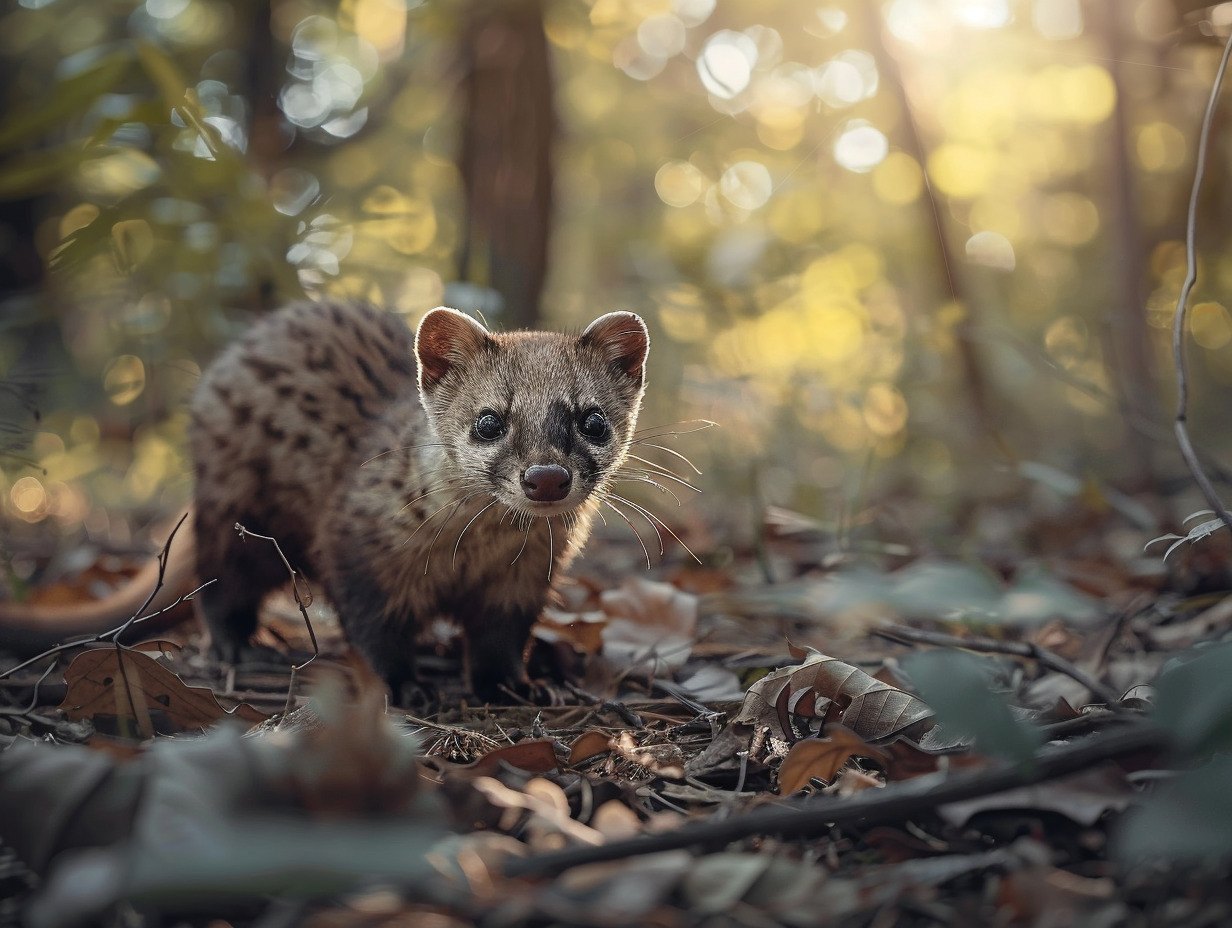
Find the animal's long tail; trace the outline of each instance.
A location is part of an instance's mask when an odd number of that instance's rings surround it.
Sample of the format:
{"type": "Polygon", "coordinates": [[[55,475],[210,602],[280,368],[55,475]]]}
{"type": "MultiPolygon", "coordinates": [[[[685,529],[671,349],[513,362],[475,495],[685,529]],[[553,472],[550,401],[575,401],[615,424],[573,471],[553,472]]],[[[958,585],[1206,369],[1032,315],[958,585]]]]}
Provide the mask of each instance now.
{"type": "MultiPolygon", "coordinates": [[[[159,574],[158,558],[153,558],[125,585],[103,599],[65,605],[38,605],[15,602],[0,602],[0,650],[23,657],[33,656],[59,643],[78,637],[97,635],[121,625],[138,612],[156,586],[159,574]]],[[[162,612],[195,587],[195,545],[191,509],[172,539],[161,587],[142,614],[152,617],[132,628],[126,636],[129,641],[152,637],[190,617],[193,612],[188,604],[162,612]]]]}

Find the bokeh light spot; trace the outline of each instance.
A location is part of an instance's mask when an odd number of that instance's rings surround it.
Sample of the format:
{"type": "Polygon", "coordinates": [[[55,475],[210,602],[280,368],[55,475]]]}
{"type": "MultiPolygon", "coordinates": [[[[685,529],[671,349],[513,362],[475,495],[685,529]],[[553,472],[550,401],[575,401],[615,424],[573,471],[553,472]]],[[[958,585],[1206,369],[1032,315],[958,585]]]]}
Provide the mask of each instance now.
{"type": "Polygon", "coordinates": [[[987,185],[993,159],[992,154],[982,148],[956,143],[943,143],[928,157],[928,172],[933,182],[942,193],[955,198],[972,198],[983,192],[987,185]]]}
{"type": "Polygon", "coordinates": [[[146,383],[146,375],[145,366],[141,359],[133,355],[120,355],[111,361],[104,370],[103,379],[104,390],[109,400],[116,406],[123,406],[132,402],[143,393],[146,383]]]}
{"type": "Polygon", "coordinates": [[[23,476],[14,482],[10,491],[10,499],[20,518],[32,522],[39,521],[47,515],[48,497],[46,490],[40,481],[32,476],[23,476]]]}
{"type": "Polygon", "coordinates": [[[1075,246],[1084,244],[1092,240],[1100,227],[1100,219],[1098,209],[1092,201],[1078,193],[1066,192],[1046,197],[1041,204],[1041,221],[1044,232],[1052,240],[1062,245],[1075,246]]]}
{"type": "Polygon", "coordinates": [[[772,192],[772,181],[768,169],[761,163],[754,161],[739,161],[729,167],[720,178],[719,187],[721,193],[732,204],[742,209],[751,210],[758,209],[767,202],[772,192]]]}
{"type": "Polygon", "coordinates": [[[1135,150],[1138,162],[1145,170],[1152,172],[1173,172],[1183,166],[1186,160],[1188,146],[1185,135],[1175,126],[1169,123],[1158,121],[1142,126],[1137,132],[1135,150]]]}
{"type": "Polygon", "coordinates": [[[1032,8],[1032,24],[1040,35],[1051,40],[1065,40],[1075,38],[1082,34],[1084,26],[1081,6],[1079,0],[1034,0],[1032,8]]]}
{"type": "Polygon", "coordinates": [[[703,85],[708,92],[723,100],[732,99],[744,91],[750,83],[753,68],[758,60],[757,46],[751,38],[743,33],[722,29],[708,39],[697,60],[697,69],[703,85]]]}
{"type": "Polygon", "coordinates": [[[965,247],[966,256],[971,263],[1006,271],[1012,271],[1017,265],[1013,246],[1005,236],[996,232],[985,230],[976,233],[967,240],[965,247]]]}
{"type": "Polygon", "coordinates": [[[662,201],[667,205],[679,208],[689,206],[698,200],[705,188],[706,178],[696,166],[684,161],[671,161],[661,166],[656,173],[654,181],[656,192],[662,201]]]}
{"type": "Polygon", "coordinates": [[[673,14],[653,15],[642,21],[637,30],[637,43],[646,54],[662,59],[673,57],[684,49],[686,37],[686,28],[681,19],[673,14]]]}
{"type": "Polygon", "coordinates": [[[882,132],[864,120],[853,120],[848,123],[834,143],[833,152],[836,161],[843,167],[854,172],[863,173],[870,171],[883,161],[888,152],[888,140],[882,132]]]}
{"type": "Polygon", "coordinates": [[[1207,301],[1195,305],[1191,308],[1188,321],[1192,337],[1201,347],[1212,350],[1222,348],[1232,339],[1232,321],[1226,308],[1218,302],[1207,301]]]}

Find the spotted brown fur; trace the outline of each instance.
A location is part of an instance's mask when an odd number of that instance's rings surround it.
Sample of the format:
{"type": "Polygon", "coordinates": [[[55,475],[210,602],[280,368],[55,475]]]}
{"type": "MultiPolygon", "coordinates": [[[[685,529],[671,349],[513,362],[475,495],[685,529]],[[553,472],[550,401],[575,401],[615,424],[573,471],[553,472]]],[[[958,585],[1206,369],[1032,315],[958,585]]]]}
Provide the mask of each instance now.
{"type": "Polygon", "coordinates": [[[273,314],[225,351],[204,376],[193,402],[190,442],[197,469],[195,533],[199,576],[218,580],[201,593],[201,606],[219,651],[233,660],[256,628],[257,609],[264,595],[287,578],[272,548],[239,539],[233,525],[275,537],[293,565],[322,582],[351,642],[397,690],[414,678],[414,633],[436,617],[454,620],[465,630],[472,684],[481,695],[524,680],[522,657],[531,626],[547,599],[550,583],[580,550],[606,485],[625,458],[643,392],[647,336],[643,322],[629,312],[604,315],[579,336],[524,332],[493,334],[460,313],[440,308],[425,316],[415,336],[398,317],[363,304],[303,303],[273,314]],[[525,477],[532,466],[571,477],[542,499],[525,477]],[[610,425],[610,436],[599,442],[578,432],[588,412],[596,409],[610,425]],[[495,441],[477,436],[474,423],[486,411],[505,426],[495,441]]]}

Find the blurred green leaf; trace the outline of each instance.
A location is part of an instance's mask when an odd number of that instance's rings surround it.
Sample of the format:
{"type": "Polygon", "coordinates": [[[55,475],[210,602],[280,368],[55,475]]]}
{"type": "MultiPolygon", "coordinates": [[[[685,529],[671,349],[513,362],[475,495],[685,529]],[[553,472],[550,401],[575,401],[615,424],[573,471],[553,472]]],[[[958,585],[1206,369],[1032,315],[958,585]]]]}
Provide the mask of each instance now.
{"type": "Polygon", "coordinates": [[[0,165],[0,200],[19,199],[46,193],[60,187],[81,162],[84,153],[80,145],[70,144],[29,154],[11,157],[0,165]]]}
{"type": "Polygon", "coordinates": [[[1215,866],[1232,858],[1232,775],[1232,755],[1222,754],[1200,767],[1183,773],[1174,780],[1164,785],[1137,811],[1129,813],[1114,836],[1113,855],[1125,863],[1157,865],[1161,860],[1215,866]]]}
{"type": "Polygon", "coordinates": [[[967,653],[949,650],[933,650],[912,654],[903,660],[902,666],[923,698],[935,711],[937,719],[946,729],[974,738],[979,752],[1021,764],[1029,764],[1043,739],[1038,729],[1014,718],[1004,700],[990,690],[988,675],[984,671],[985,661],[967,653]]]}
{"type": "Polygon", "coordinates": [[[1157,682],[1153,716],[1160,725],[1174,734],[1181,749],[1196,754],[1229,750],[1232,746],[1232,643],[1209,648],[1193,659],[1166,669],[1157,682]]]}
{"type": "Polygon", "coordinates": [[[159,47],[149,42],[137,42],[136,47],[137,56],[142,67],[153,83],[168,110],[181,106],[185,100],[188,83],[171,57],[159,47]]]}
{"type": "Polygon", "coordinates": [[[133,62],[131,46],[122,45],[115,51],[105,56],[85,70],[58,83],[53,89],[50,97],[13,112],[0,126],[0,152],[35,143],[73,114],[88,108],[127,74],[133,62]]]}

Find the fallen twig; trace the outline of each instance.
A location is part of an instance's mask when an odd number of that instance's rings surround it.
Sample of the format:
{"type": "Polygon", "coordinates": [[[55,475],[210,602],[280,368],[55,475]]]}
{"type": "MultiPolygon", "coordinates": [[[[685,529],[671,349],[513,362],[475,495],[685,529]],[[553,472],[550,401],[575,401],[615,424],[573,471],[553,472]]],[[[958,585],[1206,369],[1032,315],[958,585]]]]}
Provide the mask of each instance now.
{"type": "Polygon", "coordinates": [[[872,629],[874,634],[902,643],[921,643],[944,647],[960,648],[985,653],[1000,653],[1034,660],[1050,669],[1070,677],[1088,689],[1096,699],[1115,710],[1120,700],[1120,694],[1075,665],[1056,654],[1032,642],[996,639],[977,636],[960,636],[897,625],[872,629]]]}
{"type": "Polygon", "coordinates": [[[833,825],[868,824],[897,820],[951,802],[984,796],[1065,776],[1100,762],[1132,754],[1164,751],[1171,743],[1171,733],[1144,720],[1118,731],[1039,751],[1030,766],[1001,767],[947,776],[930,775],[844,798],[827,796],[799,801],[789,800],[770,808],[764,806],[748,814],[719,821],[685,825],[675,831],[592,847],[571,847],[565,850],[509,861],[505,872],[512,877],[549,877],[576,866],[698,846],[719,846],[756,835],[799,837],[824,833],[833,825]]]}

